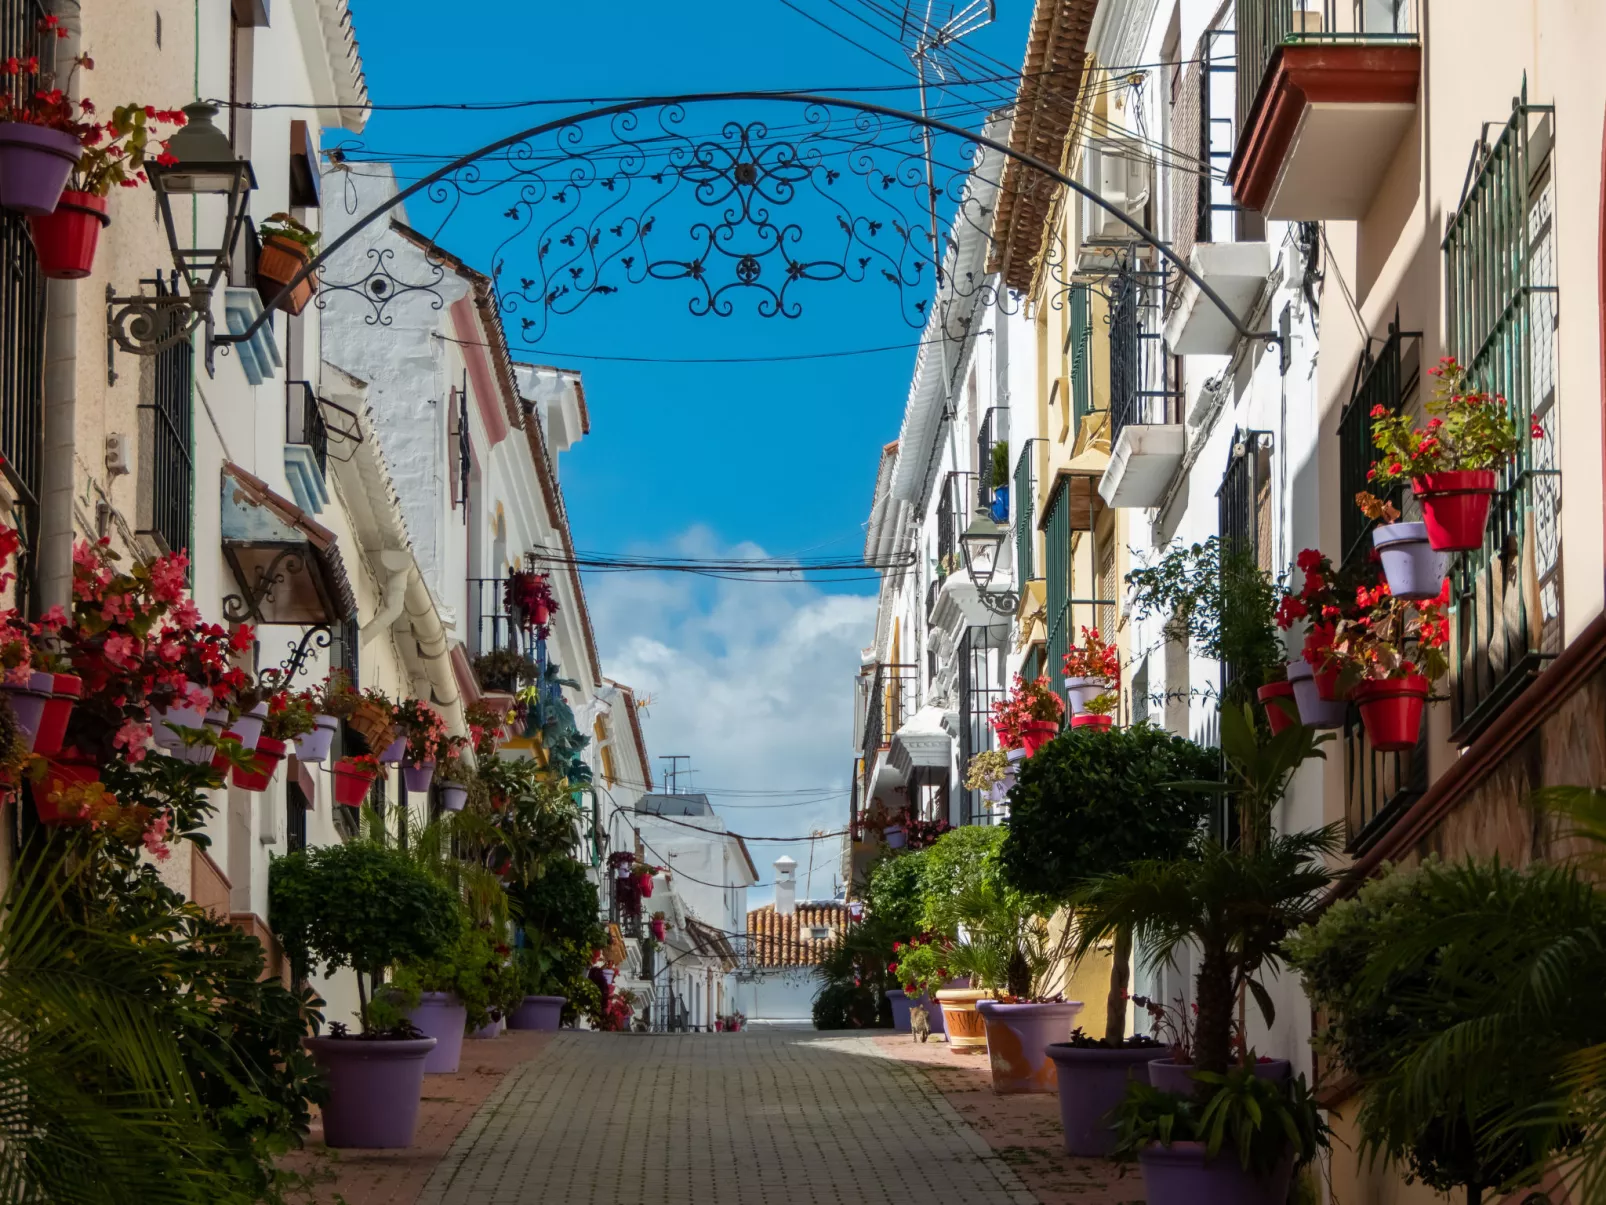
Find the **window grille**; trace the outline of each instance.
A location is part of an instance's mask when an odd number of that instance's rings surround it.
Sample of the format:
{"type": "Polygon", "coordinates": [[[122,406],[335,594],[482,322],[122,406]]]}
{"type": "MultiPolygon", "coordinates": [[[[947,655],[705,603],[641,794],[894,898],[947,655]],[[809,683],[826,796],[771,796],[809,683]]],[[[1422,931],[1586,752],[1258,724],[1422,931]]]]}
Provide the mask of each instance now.
{"type": "MultiPolygon", "coordinates": [[[[149,359],[148,369],[142,372],[141,426],[142,430],[141,515],[140,534],[152,537],[166,552],[187,549],[191,544],[194,489],[192,410],[194,347],[189,339],[183,339],[149,359]]],[[[155,279],[158,294],[167,294],[177,289],[176,274],[170,280],[155,279]]]]}
{"type": "Polygon", "coordinates": [[[1035,453],[1036,438],[1023,441],[1015,467],[1010,507],[1014,511],[1017,579],[1020,584],[1038,578],[1035,554],[1035,504],[1037,485],[1035,453]]]}
{"type": "MultiPolygon", "coordinates": [[[[1223,572],[1243,560],[1262,568],[1270,555],[1270,434],[1262,431],[1235,431],[1227,466],[1217,496],[1221,568],[1223,572]]],[[[1224,661],[1221,666],[1221,692],[1225,698],[1245,672],[1244,668],[1224,661]]]]}
{"type": "Polygon", "coordinates": [[[993,703],[1007,697],[1008,624],[967,628],[961,639],[958,655],[960,714],[959,755],[961,824],[994,823],[1001,819],[997,809],[988,804],[983,793],[964,786],[962,781],[975,754],[997,748],[996,734],[991,725],[993,703]]]}
{"type": "Polygon", "coordinates": [[[1159,425],[1181,422],[1180,394],[1171,387],[1162,331],[1162,314],[1167,276],[1164,271],[1146,271],[1128,264],[1111,279],[1109,324],[1110,437],[1112,446],[1126,426],[1136,424],[1159,425]]]}

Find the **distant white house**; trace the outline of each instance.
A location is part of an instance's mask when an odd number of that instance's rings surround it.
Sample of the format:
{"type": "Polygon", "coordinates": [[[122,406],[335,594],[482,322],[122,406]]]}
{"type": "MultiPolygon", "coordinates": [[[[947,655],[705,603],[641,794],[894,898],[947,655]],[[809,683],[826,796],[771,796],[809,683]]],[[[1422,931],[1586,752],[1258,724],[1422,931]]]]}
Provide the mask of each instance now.
{"type": "Polygon", "coordinates": [[[737,979],[736,1004],[751,1025],[812,1025],[812,1005],[822,986],[816,967],[850,922],[850,906],[841,900],[796,901],[796,862],[784,856],[775,862],[775,901],[746,913],[747,962],[737,979]]]}

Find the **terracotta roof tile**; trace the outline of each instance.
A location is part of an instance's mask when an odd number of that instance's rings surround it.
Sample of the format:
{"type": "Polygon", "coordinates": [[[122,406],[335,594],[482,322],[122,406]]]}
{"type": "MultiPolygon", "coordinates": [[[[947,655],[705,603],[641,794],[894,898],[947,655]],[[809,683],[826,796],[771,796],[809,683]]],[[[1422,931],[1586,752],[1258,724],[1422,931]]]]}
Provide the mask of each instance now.
{"type": "Polygon", "coordinates": [[[748,912],[749,964],[755,966],[801,966],[818,964],[839,939],[849,922],[848,906],[840,903],[806,903],[799,903],[790,916],[778,916],[772,903],[748,912]],[[827,929],[827,936],[821,940],[815,940],[812,930],[827,929]]]}

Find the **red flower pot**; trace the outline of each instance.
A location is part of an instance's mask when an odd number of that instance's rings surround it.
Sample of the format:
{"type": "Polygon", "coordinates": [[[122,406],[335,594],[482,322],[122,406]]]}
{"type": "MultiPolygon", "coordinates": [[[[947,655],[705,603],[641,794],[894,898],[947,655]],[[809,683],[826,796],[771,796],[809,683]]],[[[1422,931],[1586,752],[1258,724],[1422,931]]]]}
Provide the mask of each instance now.
{"type": "Polygon", "coordinates": [[[54,212],[29,216],[29,224],[36,252],[43,274],[49,279],[81,279],[91,275],[101,229],[110,224],[107,198],[75,190],[65,190],[54,212]]]}
{"type": "Polygon", "coordinates": [[[1381,752],[1396,752],[1415,748],[1421,728],[1424,707],[1429,691],[1429,682],[1425,676],[1416,675],[1397,679],[1363,681],[1355,686],[1351,696],[1358,706],[1368,738],[1375,750],[1381,752]]]}
{"type": "Polygon", "coordinates": [[[350,764],[349,759],[341,759],[335,763],[333,770],[335,802],[342,806],[357,807],[361,805],[376,775],[368,771],[355,768],[350,764]]]}
{"type": "Polygon", "coordinates": [[[1441,472],[1412,478],[1413,492],[1421,501],[1428,539],[1432,548],[1439,551],[1468,551],[1482,547],[1489,508],[1496,483],[1495,471],[1486,469],[1441,472]]]}
{"type": "Polygon", "coordinates": [[[1295,709],[1294,688],[1290,681],[1282,681],[1268,684],[1257,691],[1257,696],[1264,705],[1272,734],[1276,735],[1299,723],[1295,709]],[[1277,700],[1287,700],[1286,706],[1277,700]]]}
{"type": "Polygon", "coordinates": [[[650,921],[649,925],[651,933],[654,939],[660,942],[666,941],[666,921],[654,919],[650,921]]]}
{"type": "Polygon", "coordinates": [[[1089,728],[1099,730],[1106,730],[1111,728],[1113,724],[1113,716],[1102,714],[1079,713],[1071,718],[1071,728],[1089,728]]]}
{"type": "Polygon", "coordinates": [[[1032,756],[1046,743],[1059,734],[1059,724],[1055,721],[1032,720],[1022,724],[1021,739],[1028,758],[1032,756]]]}
{"type": "Polygon", "coordinates": [[[544,602],[538,602],[534,604],[532,611],[534,623],[539,626],[546,626],[550,617],[548,605],[544,602]]]}
{"type": "Polygon", "coordinates": [[[638,887],[639,895],[643,898],[650,898],[653,893],[653,877],[649,874],[643,874],[638,877],[638,887]]]}
{"type": "Polygon", "coordinates": [[[56,754],[61,750],[70,717],[82,692],[82,682],[77,676],[70,674],[54,674],[54,692],[44,705],[43,714],[34,745],[34,752],[48,756],[56,754]]]}
{"type": "Polygon", "coordinates": [[[33,792],[35,808],[41,823],[48,825],[76,826],[87,823],[87,817],[78,806],[58,797],[76,786],[99,781],[99,769],[97,763],[76,755],[48,760],[46,773],[33,792]]]}
{"type": "Polygon", "coordinates": [[[234,785],[243,789],[255,792],[265,791],[285,754],[287,746],[285,742],[262,736],[253,751],[255,770],[251,772],[243,771],[239,767],[234,768],[232,776],[234,785]]]}

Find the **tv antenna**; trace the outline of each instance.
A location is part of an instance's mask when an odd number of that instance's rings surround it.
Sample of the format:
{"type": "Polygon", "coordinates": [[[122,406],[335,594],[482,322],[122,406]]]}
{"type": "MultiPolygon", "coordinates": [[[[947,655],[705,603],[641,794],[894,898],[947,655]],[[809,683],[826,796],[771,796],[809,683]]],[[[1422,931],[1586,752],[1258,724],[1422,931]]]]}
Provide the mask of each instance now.
{"type": "Polygon", "coordinates": [[[689,764],[684,770],[680,765],[681,761],[689,763],[691,755],[659,755],[659,760],[671,763],[664,774],[668,794],[680,794],[679,779],[682,773],[690,774],[689,764]]]}

